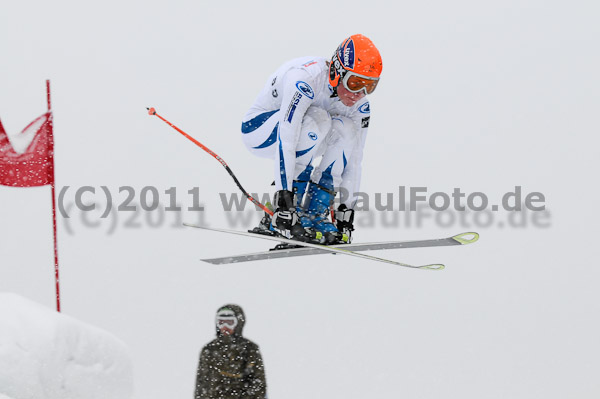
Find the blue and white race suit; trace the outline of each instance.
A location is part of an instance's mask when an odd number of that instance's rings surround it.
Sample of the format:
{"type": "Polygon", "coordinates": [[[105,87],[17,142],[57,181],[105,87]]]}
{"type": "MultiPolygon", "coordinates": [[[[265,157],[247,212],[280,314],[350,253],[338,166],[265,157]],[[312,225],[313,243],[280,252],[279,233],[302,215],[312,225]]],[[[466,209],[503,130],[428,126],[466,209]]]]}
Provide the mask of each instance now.
{"type": "Polygon", "coordinates": [[[361,166],[370,117],[370,106],[365,96],[350,107],[344,105],[337,96],[328,81],[328,65],[326,59],[321,57],[302,57],[285,63],[271,76],[253,104],[244,117],[242,125],[242,138],[247,148],[254,154],[275,160],[275,181],[276,189],[292,190],[293,181],[300,178],[317,182],[327,174],[328,178],[333,180],[333,186],[344,194],[339,200],[348,207],[353,208],[356,202],[356,193],[359,189],[361,176],[361,166]],[[315,167],[316,159],[322,157],[319,165],[315,167]]]}

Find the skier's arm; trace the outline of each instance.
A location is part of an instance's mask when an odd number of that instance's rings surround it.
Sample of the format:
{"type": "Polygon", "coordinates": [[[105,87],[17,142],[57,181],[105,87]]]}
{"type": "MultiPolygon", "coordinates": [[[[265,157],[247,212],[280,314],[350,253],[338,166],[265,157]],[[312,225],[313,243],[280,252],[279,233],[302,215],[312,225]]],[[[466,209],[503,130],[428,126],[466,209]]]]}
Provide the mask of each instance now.
{"type": "Polygon", "coordinates": [[[201,353],[198,367],[197,371],[195,392],[194,399],[208,399],[208,384],[210,384],[208,373],[209,368],[208,353],[207,348],[204,348],[201,353]]]}
{"type": "Polygon", "coordinates": [[[248,399],[266,399],[266,380],[264,366],[261,354],[257,345],[254,345],[251,349],[249,354],[247,368],[246,372],[248,380],[247,379],[248,386],[246,392],[248,399]]]}
{"type": "Polygon", "coordinates": [[[342,182],[340,186],[342,196],[341,203],[352,209],[354,208],[358,199],[356,194],[360,189],[363,154],[368,131],[369,114],[364,114],[359,117],[360,128],[358,131],[359,136],[356,142],[350,161],[342,175],[342,182]]]}
{"type": "Polygon", "coordinates": [[[292,69],[285,74],[283,82],[283,88],[281,108],[279,124],[279,139],[275,146],[277,146],[275,159],[275,176],[276,190],[292,190],[292,183],[294,178],[296,159],[296,149],[303,118],[307,110],[312,103],[315,95],[314,90],[314,85],[308,73],[300,69],[292,69]],[[306,84],[310,90],[302,92],[301,88],[306,88],[306,84]]]}

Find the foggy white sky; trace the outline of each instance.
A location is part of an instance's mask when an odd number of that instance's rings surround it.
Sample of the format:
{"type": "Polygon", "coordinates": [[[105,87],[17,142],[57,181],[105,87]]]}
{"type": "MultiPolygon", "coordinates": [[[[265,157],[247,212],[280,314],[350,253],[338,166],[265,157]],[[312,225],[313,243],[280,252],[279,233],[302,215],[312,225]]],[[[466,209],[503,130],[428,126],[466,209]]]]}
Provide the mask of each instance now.
{"type": "MultiPolygon", "coordinates": [[[[248,314],[246,336],[262,346],[270,398],[458,397],[465,398],[597,398],[600,392],[596,371],[600,366],[596,252],[598,143],[600,6],[593,1],[523,1],[495,2],[468,1],[300,3],[105,2],[90,4],[72,1],[11,3],[0,15],[0,118],[9,134],[16,134],[45,110],[44,81],[51,78],[55,124],[57,185],[107,187],[117,196],[119,186],[156,186],[160,192],[174,186],[184,207],[192,204],[186,191],[199,186],[208,224],[221,228],[228,225],[217,194],[235,192],[235,186],[218,163],[156,118],[148,117],[145,107],[150,106],[224,157],[249,191],[270,191],[272,164],[247,153],[239,136],[240,120],[271,72],[288,59],[304,55],[330,56],[345,36],[360,32],[370,37],[380,48],[384,64],[381,83],[371,99],[372,119],[364,157],[363,192],[396,192],[399,186],[426,186],[432,191],[484,192],[495,200],[515,186],[544,193],[551,219],[549,228],[480,227],[481,241],[470,247],[388,251],[376,254],[409,263],[445,262],[447,269],[438,273],[404,270],[341,256],[326,256],[217,267],[201,263],[197,259],[268,249],[264,242],[173,227],[174,218],[153,229],[142,214],[137,220],[141,228],[125,228],[128,215],[121,214],[115,233],[107,235],[108,223],[86,228],[76,212],[70,221],[71,234],[59,220],[59,244],[64,312],[114,333],[132,349],[136,380],[136,398],[192,397],[198,352],[214,336],[213,313],[225,302],[239,303],[248,314]]],[[[14,292],[51,307],[54,303],[49,187],[17,189],[0,186],[0,291],[14,292]]],[[[356,231],[356,241],[366,241],[444,237],[471,229],[456,224],[446,229],[429,222],[422,226],[372,227],[356,231]]]]}

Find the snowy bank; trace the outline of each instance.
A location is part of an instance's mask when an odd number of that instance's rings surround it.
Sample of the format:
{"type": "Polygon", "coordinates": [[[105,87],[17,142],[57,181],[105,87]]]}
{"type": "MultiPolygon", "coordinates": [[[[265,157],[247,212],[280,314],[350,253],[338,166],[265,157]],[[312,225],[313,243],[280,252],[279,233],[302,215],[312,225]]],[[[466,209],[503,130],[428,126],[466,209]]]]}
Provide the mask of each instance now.
{"type": "Polygon", "coordinates": [[[107,332],[14,294],[0,292],[0,398],[21,399],[110,399],[132,398],[133,393],[133,379],[132,364],[126,347],[122,342],[107,332]]]}

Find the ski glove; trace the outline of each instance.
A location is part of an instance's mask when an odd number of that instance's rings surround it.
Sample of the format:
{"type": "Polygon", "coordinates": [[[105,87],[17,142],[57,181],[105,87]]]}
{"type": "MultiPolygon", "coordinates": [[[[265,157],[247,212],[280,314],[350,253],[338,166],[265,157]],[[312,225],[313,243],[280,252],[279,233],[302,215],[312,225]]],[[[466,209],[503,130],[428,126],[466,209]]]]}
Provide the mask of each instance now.
{"type": "Polygon", "coordinates": [[[354,231],[353,221],[354,219],[354,210],[349,208],[344,204],[340,204],[337,211],[334,212],[335,219],[336,223],[336,226],[340,232],[347,234],[350,236],[352,231],[354,231]]]}
{"type": "Polygon", "coordinates": [[[272,224],[277,228],[283,230],[295,230],[294,227],[299,226],[299,219],[295,207],[295,201],[294,194],[287,190],[280,190],[275,193],[274,200],[276,210],[274,214],[273,213],[272,224]]]}
{"type": "Polygon", "coordinates": [[[298,216],[295,210],[289,211],[281,211],[277,210],[273,215],[272,224],[276,227],[281,230],[291,230],[293,226],[298,225],[298,216]]]}

